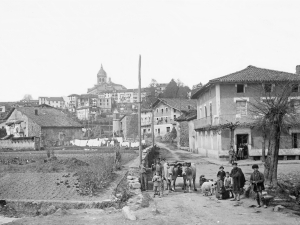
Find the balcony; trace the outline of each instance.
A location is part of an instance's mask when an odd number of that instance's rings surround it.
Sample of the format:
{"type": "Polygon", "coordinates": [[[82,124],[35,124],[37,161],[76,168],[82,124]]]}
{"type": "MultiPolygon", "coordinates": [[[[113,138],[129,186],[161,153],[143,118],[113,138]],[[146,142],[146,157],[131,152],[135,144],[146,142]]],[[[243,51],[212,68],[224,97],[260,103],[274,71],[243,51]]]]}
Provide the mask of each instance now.
{"type": "Polygon", "coordinates": [[[224,114],[224,115],[201,118],[194,121],[194,129],[199,129],[211,126],[216,126],[222,124],[230,123],[230,122],[234,123],[239,121],[241,124],[244,123],[249,123],[253,122],[254,118],[250,116],[242,116],[238,114],[224,114]]]}

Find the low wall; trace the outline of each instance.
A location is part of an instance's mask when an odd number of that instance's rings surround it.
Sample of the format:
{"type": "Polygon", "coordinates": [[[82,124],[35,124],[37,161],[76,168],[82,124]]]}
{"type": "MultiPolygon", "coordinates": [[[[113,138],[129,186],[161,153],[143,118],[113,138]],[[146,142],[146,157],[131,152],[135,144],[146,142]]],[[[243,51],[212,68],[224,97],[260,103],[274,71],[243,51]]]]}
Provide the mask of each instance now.
{"type": "Polygon", "coordinates": [[[39,146],[35,143],[37,142],[36,138],[32,137],[33,138],[24,138],[16,139],[0,140],[0,149],[5,149],[22,150],[37,150],[36,147],[39,146]]]}

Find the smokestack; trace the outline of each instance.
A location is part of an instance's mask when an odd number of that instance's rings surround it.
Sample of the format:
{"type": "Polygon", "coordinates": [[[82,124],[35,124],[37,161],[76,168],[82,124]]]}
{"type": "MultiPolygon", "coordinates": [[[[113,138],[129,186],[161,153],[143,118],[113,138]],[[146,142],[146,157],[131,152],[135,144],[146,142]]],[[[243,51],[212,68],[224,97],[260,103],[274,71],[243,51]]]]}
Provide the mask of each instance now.
{"type": "Polygon", "coordinates": [[[38,109],[35,109],[35,115],[38,115],[38,109]]]}
{"type": "Polygon", "coordinates": [[[300,65],[297,65],[296,68],[296,74],[299,75],[300,75],[300,65]]]}

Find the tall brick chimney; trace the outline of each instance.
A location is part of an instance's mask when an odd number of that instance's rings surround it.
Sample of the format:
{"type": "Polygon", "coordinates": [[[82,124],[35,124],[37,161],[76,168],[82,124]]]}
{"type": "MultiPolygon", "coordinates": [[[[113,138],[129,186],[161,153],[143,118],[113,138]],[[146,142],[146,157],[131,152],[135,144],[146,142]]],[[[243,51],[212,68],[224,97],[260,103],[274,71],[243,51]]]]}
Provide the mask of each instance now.
{"type": "Polygon", "coordinates": [[[300,65],[297,65],[296,68],[296,74],[300,75],[300,65]]]}

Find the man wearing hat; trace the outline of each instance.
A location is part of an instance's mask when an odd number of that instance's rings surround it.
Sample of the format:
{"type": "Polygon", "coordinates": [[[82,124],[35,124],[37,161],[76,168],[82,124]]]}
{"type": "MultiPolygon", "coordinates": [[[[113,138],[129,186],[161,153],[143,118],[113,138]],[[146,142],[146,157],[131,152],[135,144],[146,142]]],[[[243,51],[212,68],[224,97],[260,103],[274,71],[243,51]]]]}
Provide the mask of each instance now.
{"type": "MultiPolygon", "coordinates": [[[[255,171],[251,174],[250,178],[250,182],[252,185],[252,189],[256,194],[256,199],[258,204],[257,206],[258,208],[261,207],[262,197],[262,192],[264,189],[264,175],[260,172],[258,170],[259,168],[257,164],[254,164],[252,167],[252,169],[255,171]]],[[[264,207],[267,208],[267,207],[264,203],[264,207]]]]}
{"type": "Polygon", "coordinates": [[[235,162],[231,165],[233,165],[233,168],[230,175],[231,176],[233,181],[233,185],[232,190],[234,194],[234,199],[230,200],[233,201],[240,201],[240,196],[241,190],[244,186],[245,182],[245,177],[241,169],[237,167],[237,163],[235,162]]]}

